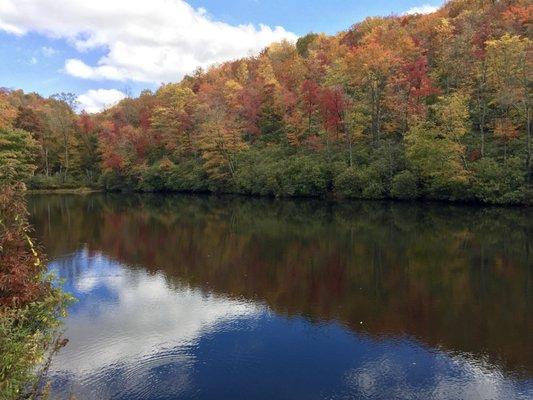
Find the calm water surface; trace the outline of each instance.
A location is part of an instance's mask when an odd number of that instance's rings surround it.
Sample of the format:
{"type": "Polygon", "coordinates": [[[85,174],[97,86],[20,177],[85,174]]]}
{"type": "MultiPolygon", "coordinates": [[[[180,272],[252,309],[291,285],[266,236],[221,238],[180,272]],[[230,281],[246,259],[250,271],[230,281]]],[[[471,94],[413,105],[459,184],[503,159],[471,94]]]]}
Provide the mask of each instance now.
{"type": "Polygon", "coordinates": [[[379,203],[343,203],[179,196],[93,195],[89,196],[36,196],[29,198],[33,224],[50,257],[50,266],[65,282],[66,289],[79,298],[66,321],[66,336],[71,340],[52,365],[53,398],[66,399],[73,392],[80,399],[533,399],[533,211],[525,209],[475,208],[462,206],[379,203]]]}

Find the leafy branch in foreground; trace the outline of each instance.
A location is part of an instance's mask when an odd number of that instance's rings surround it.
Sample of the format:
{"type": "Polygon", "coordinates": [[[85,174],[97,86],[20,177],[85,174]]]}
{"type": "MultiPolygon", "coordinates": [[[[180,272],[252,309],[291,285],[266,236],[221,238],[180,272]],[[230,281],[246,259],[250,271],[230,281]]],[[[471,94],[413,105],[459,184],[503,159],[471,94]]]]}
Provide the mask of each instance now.
{"type": "Polygon", "coordinates": [[[30,236],[31,228],[28,222],[26,205],[24,197],[25,185],[21,181],[33,172],[32,159],[33,142],[30,135],[23,130],[0,129],[0,399],[40,398],[44,386],[44,378],[49,365],[51,356],[66,343],[60,336],[59,330],[61,325],[60,318],[66,316],[66,307],[71,298],[53,283],[53,276],[47,273],[42,252],[34,243],[30,236]]]}

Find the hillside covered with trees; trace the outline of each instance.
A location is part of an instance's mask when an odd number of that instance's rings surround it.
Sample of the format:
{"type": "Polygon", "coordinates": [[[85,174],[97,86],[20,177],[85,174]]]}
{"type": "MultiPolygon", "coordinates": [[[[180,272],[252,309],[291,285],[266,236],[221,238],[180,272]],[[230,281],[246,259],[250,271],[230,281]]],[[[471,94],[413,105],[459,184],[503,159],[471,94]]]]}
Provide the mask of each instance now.
{"type": "Polygon", "coordinates": [[[162,85],[155,93],[145,91],[137,98],[128,98],[99,114],[75,114],[75,95],[61,94],[47,99],[15,89],[0,92],[0,127],[6,132],[18,129],[30,132],[36,145],[37,174],[28,182],[32,188],[99,186],[112,190],[219,192],[280,196],[335,196],[353,198],[435,199],[515,204],[532,203],[531,140],[532,42],[531,36],[533,7],[528,0],[453,0],[433,14],[369,18],[336,35],[308,34],[294,43],[274,43],[257,56],[237,60],[186,76],[181,82],[162,85]]]}

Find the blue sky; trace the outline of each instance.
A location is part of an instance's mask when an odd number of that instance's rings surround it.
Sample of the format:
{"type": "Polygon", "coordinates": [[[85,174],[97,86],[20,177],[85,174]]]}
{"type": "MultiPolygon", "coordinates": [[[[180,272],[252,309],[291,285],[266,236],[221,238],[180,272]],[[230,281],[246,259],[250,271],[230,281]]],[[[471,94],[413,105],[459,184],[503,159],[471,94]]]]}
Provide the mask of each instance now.
{"type": "Polygon", "coordinates": [[[233,0],[229,1],[217,0],[192,0],[188,3],[196,7],[203,7],[217,19],[233,24],[252,22],[257,24],[262,23],[273,26],[280,25],[298,35],[302,35],[312,31],[333,34],[345,29],[369,16],[378,16],[403,13],[413,8],[426,5],[438,7],[444,2],[440,0],[291,0],[233,0]]]}
{"type": "Polygon", "coordinates": [[[80,97],[81,104],[90,111],[95,111],[117,100],[126,93],[137,94],[144,88],[156,89],[162,82],[176,81],[199,66],[203,67],[230,59],[256,53],[270,42],[286,38],[291,40],[310,31],[332,33],[345,29],[368,16],[401,14],[417,8],[427,11],[442,4],[443,0],[361,0],[357,1],[341,0],[320,1],[316,0],[230,0],[94,0],[90,2],[83,0],[1,0],[0,5],[0,65],[0,86],[38,92],[44,96],[63,91],[72,92],[85,97],[80,97]]]}

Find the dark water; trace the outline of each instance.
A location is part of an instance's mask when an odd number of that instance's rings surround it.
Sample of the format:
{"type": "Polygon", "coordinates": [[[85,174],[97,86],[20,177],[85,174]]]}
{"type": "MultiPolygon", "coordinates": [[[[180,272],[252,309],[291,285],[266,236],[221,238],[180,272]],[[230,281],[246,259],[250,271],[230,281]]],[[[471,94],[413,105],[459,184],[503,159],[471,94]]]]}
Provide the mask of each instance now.
{"type": "Polygon", "coordinates": [[[50,258],[50,268],[65,280],[66,288],[79,298],[66,322],[66,334],[71,340],[52,365],[53,398],[66,398],[73,392],[80,399],[533,399],[533,211],[525,209],[475,208],[462,206],[379,203],[343,203],[179,196],[96,195],[87,197],[69,196],[42,196],[30,198],[32,220],[50,258]]]}

